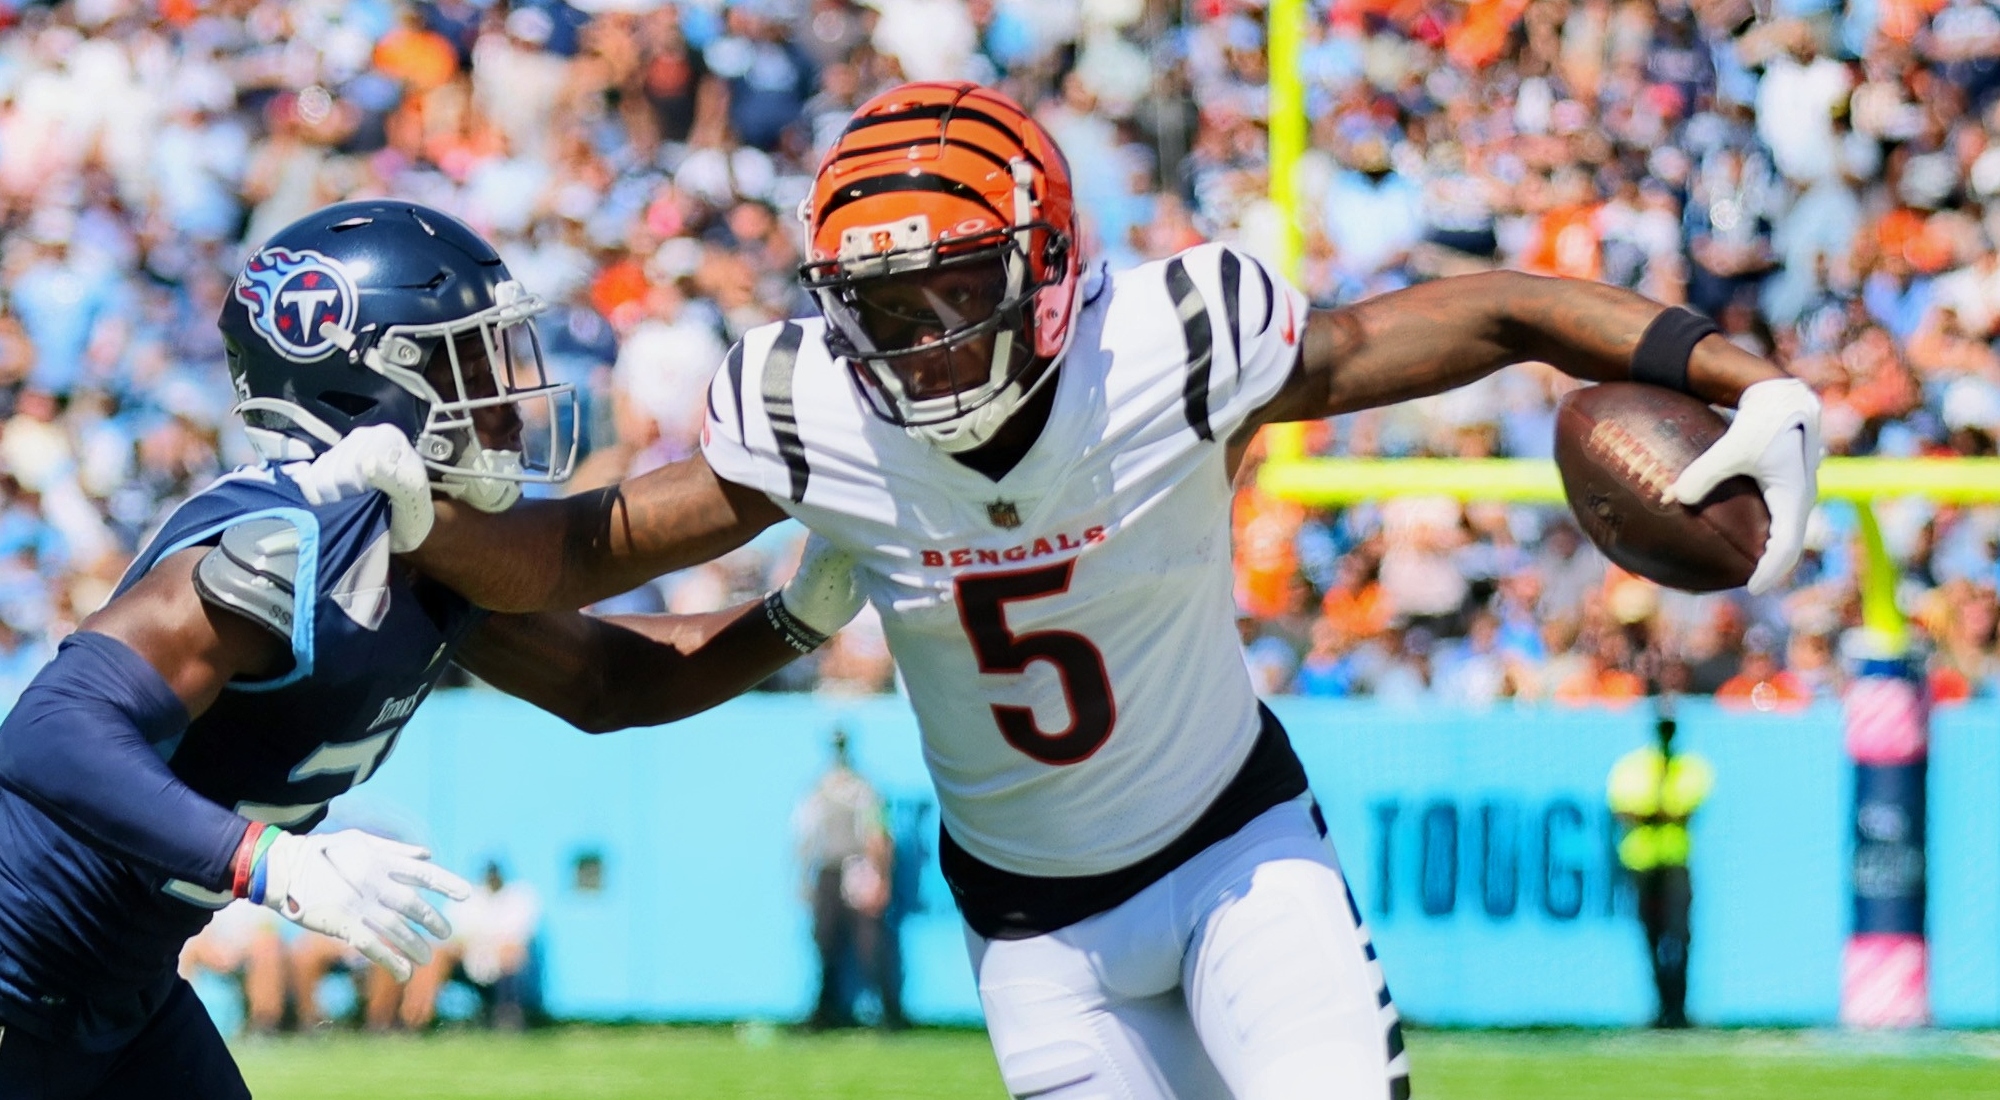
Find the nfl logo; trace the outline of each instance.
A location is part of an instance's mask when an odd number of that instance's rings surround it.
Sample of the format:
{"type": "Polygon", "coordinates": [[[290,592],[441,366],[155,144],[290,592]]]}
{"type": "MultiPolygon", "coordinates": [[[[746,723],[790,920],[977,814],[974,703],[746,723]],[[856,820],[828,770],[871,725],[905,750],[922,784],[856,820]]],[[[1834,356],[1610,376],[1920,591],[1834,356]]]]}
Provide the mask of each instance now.
{"type": "Polygon", "coordinates": [[[987,507],[988,516],[992,523],[1003,529],[1012,529],[1021,525],[1021,519],[1016,503],[1000,499],[989,503],[987,507]]]}

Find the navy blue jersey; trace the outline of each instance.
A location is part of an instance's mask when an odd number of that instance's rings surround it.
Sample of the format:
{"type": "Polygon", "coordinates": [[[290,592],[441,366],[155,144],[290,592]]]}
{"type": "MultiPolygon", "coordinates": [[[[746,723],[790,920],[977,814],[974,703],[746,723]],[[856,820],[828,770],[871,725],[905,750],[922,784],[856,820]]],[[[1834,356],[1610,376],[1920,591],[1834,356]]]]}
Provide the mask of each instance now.
{"type": "MultiPolygon", "coordinates": [[[[121,594],[161,560],[185,548],[218,543],[226,529],[261,520],[279,519],[297,529],[291,614],[275,616],[290,632],[291,667],[267,681],[235,681],[181,735],[158,741],[155,747],[175,776],[205,798],[246,817],[304,832],[322,820],[327,802],[369,776],[390,752],[403,725],[443,672],[482,612],[442,586],[421,578],[389,556],[387,500],[374,492],[327,505],[309,505],[287,477],[270,467],[235,470],[180,506],[142,551],[118,587],[121,594]]],[[[142,1023],[170,992],[179,948],[230,897],[203,884],[182,882],[94,846],[19,794],[0,787],[0,1021],[58,1037],[111,1039],[142,1023]]]]}

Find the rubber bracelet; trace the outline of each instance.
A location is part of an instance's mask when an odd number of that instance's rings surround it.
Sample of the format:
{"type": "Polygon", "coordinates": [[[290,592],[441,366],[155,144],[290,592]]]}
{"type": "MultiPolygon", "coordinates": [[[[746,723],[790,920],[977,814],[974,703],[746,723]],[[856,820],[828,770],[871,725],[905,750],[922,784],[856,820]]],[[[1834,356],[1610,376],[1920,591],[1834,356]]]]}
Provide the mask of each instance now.
{"type": "Polygon", "coordinates": [[[257,852],[258,841],[267,827],[262,823],[252,821],[248,823],[232,858],[231,894],[237,898],[248,897],[251,875],[257,852]]]}
{"type": "Polygon", "coordinates": [[[268,853],[271,846],[283,831],[274,826],[267,826],[257,841],[253,858],[248,897],[255,904],[264,904],[268,875],[268,853]]]}
{"type": "Polygon", "coordinates": [[[817,631],[794,615],[784,603],[780,592],[772,591],[764,598],[763,605],[767,619],[783,640],[800,654],[810,653],[828,640],[828,636],[817,631]]]}
{"type": "Polygon", "coordinates": [[[1661,312],[1646,328],[1632,357],[1629,374],[1632,380],[1691,394],[1687,379],[1689,359],[1695,346],[1706,336],[1720,331],[1708,318],[1681,307],[1669,307],[1661,312]]]}

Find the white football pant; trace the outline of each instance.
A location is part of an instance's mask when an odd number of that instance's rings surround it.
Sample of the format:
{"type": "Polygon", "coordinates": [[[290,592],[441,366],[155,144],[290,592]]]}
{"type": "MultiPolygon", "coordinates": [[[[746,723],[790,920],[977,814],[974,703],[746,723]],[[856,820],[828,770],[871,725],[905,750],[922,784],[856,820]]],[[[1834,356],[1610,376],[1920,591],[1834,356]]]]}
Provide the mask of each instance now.
{"type": "Polygon", "coordinates": [[[1318,835],[1308,796],[1272,808],[1122,904],[1059,931],[1021,940],[986,940],[968,931],[968,943],[988,1030],[1004,1082],[1013,1097],[1039,1100],[1291,1100],[1308,1097],[1347,1100],[1401,1100],[1409,1095],[1408,1069],[1396,1010],[1330,843],[1318,835]]]}

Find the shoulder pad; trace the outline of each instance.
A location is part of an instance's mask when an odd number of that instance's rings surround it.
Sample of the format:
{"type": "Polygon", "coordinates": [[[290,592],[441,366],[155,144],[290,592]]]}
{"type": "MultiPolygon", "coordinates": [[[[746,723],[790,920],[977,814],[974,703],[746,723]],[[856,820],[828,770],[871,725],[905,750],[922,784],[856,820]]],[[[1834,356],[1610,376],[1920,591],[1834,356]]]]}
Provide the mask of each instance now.
{"type": "Polygon", "coordinates": [[[225,529],[218,544],[197,565],[194,577],[197,590],[204,600],[247,618],[289,642],[293,634],[295,588],[301,533],[293,523],[273,516],[250,521],[225,529]]]}

